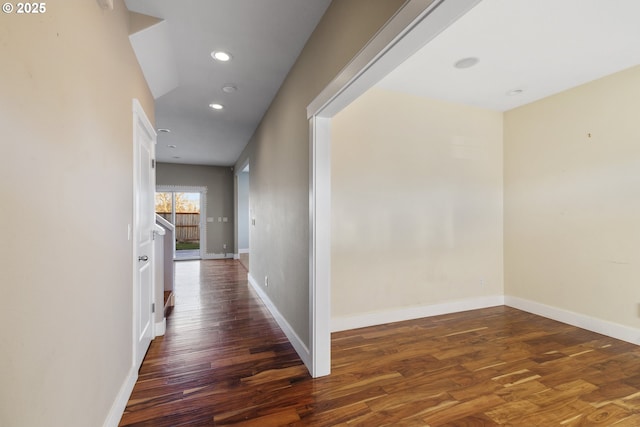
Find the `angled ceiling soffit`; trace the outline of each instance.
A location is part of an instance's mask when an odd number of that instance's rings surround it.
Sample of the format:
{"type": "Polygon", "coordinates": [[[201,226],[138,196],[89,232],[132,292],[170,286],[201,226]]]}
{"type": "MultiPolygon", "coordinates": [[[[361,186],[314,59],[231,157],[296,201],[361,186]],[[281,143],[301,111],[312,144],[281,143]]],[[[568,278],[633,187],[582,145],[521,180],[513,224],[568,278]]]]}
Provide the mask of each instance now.
{"type": "Polygon", "coordinates": [[[129,38],[134,51],[153,97],[157,99],[178,87],[179,83],[179,75],[172,44],[170,39],[167,21],[152,16],[130,12],[130,33],[129,38]]]}

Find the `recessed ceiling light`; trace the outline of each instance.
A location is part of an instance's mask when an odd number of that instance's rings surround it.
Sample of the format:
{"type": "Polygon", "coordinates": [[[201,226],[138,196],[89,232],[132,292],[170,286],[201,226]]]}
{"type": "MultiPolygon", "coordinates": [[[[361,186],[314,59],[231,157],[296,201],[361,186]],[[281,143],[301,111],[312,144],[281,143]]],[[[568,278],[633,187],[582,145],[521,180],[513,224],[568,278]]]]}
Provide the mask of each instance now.
{"type": "Polygon", "coordinates": [[[232,58],[231,54],[228,53],[224,51],[215,51],[211,53],[211,56],[215,59],[222,62],[226,62],[230,60],[232,58]]]}
{"type": "Polygon", "coordinates": [[[182,157],[178,156],[173,156],[174,159],[179,159],[182,157]]]}
{"type": "Polygon", "coordinates": [[[509,96],[514,96],[522,94],[525,91],[522,89],[514,89],[507,92],[508,97],[509,96]]]}
{"type": "Polygon", "coordinates": [[[454,67],[460,69],[464,69],[472,67],[478,63],[479,59],[475,57],[467,57],[459,60],[454,63],[454,67]]]}
{"type": "Polygon", "coordinates": [[[170,129],[164,128],[160,128],[156,130],[160,133],[170,133],[171,131],[170,129]]]}
{"type": "Polygon", "coordinates": [[[172,144],[168,145],[167,146],[167,147],[173,149],[177,148],[177,146],[172,144]]]}
{"type": "Polygon", "coordinates": [[[222,110],[224,108],[223,105],[217,103],[213,103],[209,105],[210,107],[211,108],[215,110],[222,110]]]}
{"type": "Polygon", "coordinates": [[[237,87],[235,85],[229,84],[225,84],[222,88],[223,92],[228,93],[232,93],[236,91],[237,91],[237,87]]]}

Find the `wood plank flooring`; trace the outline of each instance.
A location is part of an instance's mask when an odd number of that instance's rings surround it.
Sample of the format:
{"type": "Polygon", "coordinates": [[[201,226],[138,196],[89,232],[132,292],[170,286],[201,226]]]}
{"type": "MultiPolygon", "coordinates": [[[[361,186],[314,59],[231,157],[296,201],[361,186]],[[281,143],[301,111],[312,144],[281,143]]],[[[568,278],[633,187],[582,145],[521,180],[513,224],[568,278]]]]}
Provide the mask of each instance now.
{"type": "Polygon", "coordinates": [[[247,284],[246,271],[237,260],[185,261],[176,265],[175,309],[168,319],[166,335],[153,341],[119,426],[338,426],[640,426],[640,347],[506,307],[497,307],[336,333],[332,337],[332,375],[312,380],[275,322],[247,284]]]}

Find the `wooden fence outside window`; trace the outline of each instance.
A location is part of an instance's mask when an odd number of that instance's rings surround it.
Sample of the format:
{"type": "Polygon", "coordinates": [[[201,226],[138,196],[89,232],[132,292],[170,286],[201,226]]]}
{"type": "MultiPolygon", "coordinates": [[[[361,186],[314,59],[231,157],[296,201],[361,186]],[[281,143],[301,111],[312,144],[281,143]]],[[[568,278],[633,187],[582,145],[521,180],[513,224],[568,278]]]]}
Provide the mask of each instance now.
{"type": "MultiPolygon", "coordinates": [[[[200,240],[200,213],[175,213],[176,221],[175,225],[176,239],[177,242],[195,242],[200,240]]],[[[171,212],[158,212],[156,213],[171,223],[171,212]]]]}

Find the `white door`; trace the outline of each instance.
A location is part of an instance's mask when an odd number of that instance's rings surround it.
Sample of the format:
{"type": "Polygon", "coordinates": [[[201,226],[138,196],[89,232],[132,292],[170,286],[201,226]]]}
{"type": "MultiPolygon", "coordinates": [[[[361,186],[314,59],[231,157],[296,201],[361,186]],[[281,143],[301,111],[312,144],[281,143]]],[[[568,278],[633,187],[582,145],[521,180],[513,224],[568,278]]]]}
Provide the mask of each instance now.
{"type": "Polygon", "coordinates": [[[155,221],[154,208],[155,180],[155,146],[156,134],[138,101],[134,100],[134,224],[133,228],[134,242],[134,292],[133,303],[134,311],[133,315],[134,325],[134,361],[136,368],[139,368],[153,337],[153,317],[152,313],[153,293],[153,230],[155,221]]]}

